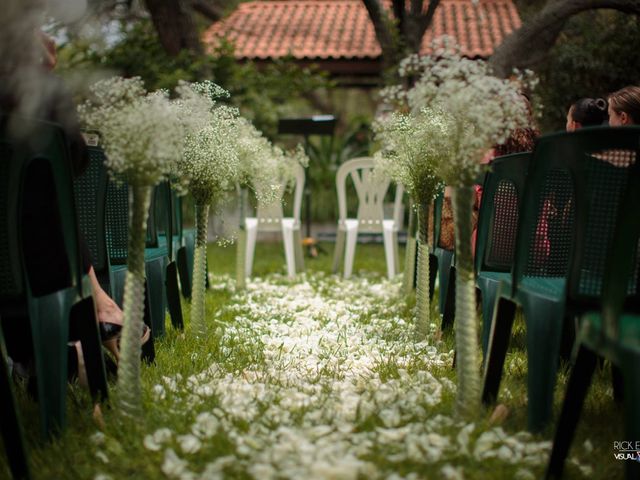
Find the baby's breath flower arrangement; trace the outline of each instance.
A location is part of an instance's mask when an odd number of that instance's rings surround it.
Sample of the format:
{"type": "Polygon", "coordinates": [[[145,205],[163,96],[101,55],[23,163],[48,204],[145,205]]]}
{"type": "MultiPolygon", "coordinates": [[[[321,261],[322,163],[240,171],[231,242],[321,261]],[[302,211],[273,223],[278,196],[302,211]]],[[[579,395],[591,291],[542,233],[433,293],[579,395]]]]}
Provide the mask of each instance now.
{"type": "Polygon", "coordinates": [[[437,121],[437,117],[431,115],[428,108],[413,114],[394,112],[378,120],[374,126],[378,140],[383,144],[383,150],[376,155],[377,163],[376,168],[390,176],[393,180],[404,185],[412,200],[412,204],[417,211],[419,239],[417,244],[418,252],[418,270],[416,292],[416,327],[421,334],[426,335],[430,324],[429,317],[429,272],[428,229],[428,210],[434,197],[442,187],[442,183],[435,173],[437,165],[447,153],[439,144],[448,133],[443,124],[437,121]]]}
{"type": "Polygon", "coordinates": [[[407,92],[407,101],[413,113],[426,112],[447,134],[431,140],[442,153],[436,166],[437,173],[452,190],[452,200],[454,216],[456,267],[456,303],[455,318],[458,380],[457,409],[461,414],[470,415],[477,411],[480,400],[479,355],[472,252],[471,246],[472,210],[474,195],[473,185],[483,168],[479,161],[488,149],[506,140],[515,129],[524,125],[528,117],[527,108],[519,92],[518,83],[493,77],[486,61],[465,59],[446,42],[440,46],[436,45],[434,55],[420,58],[413,56],[402,62],[401,74],[419,76],[413,88],[407,92]]]}
{"type": "Polygon", "coordinates": [[[141,333],[143,326],[144,292],[144,278],[145,274],[144,255],[146,225],[152,187],[168,175],[172,168],[172,164],[179,154],[181,145],[181,132],[174,109],[164,93],[145,94],[139,79],[129,79],[115,78],[96,83],[92,88],[93,98],[81,105],[80,114],[88,126],[99,129],[102,135],[109,171],[128,182],[130,195],[130,223],[128,245],[127,270],[124,297],[124,322],[122,331],[118,372],[118,400],[123,413],[133,416],[139,415],[141,408],[140,360],[141,350],[141,333]]]}
{"type": "Polygon", "coordinates": [[[194,259],[191,322],[191,327],[196,336],[205,336],[207,331],[205,320],[205,299],[206,259],[208,220],[210,206],[219,206],[225,198],[225,193],[235,188],[240,170],[240,164],[234,140],[237,134],[238,113],[236,109],[215,102],[223,93],[219,87],[209,82],[200,84],[182,85],[178,91],[180,98],[177,102],[185,134],[183,151],[176,164],[177,174],[186,181],[188,190],[193,196],[196,207],[196,241],[194,259]]]}

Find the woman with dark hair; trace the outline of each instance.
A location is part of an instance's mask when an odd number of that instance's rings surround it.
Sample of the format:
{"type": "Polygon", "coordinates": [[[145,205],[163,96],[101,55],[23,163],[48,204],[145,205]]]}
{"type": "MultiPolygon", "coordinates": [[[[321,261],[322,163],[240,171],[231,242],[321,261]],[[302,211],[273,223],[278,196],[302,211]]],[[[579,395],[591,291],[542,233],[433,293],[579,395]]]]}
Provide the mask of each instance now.
{"type": "Polygon", "coordinates": [[[609,122],[611,126],[637,125],[640,124],[640,86],[628,86],[608,95],[609,105],[609,122]]]}
{"type": "Polygon", "coordinates": [[[596,99],[590,98],[582,98],[571,105],[568,111],[567,116],[566,130],[571,132],[583,127],[601,125],[608,119],[607,110],[607,101],[601,98],[596,99]]]}

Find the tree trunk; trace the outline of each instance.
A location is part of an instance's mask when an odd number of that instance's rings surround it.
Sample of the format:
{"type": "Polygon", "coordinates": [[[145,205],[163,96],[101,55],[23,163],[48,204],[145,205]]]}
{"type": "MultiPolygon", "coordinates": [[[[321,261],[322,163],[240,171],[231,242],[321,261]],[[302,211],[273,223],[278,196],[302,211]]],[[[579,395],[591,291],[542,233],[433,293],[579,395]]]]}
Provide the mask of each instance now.
{"type": "Polygon", "coordinates": [[[135,417],[140,414],[142,402],[141,397],[140,361],[141,353],[141,336],[143,325],[145,277],[145,262],[144,257],[146,225],[151,195],[151,187],[145,186],[131,186],[131,218],[129,232],[127,269],[124,296],[124,320],[122,330],[117,382],[118,390],[118,401],[121,411],[126,415],[135,417]]]}
{"type": "Polygon", "coordinates": [[[476,315],[475,286],[471,248],[472,207],[474,196],[474,191],[472,187],[457,187],[452,189],[452,200],[454,217],[456,268],[455,331],[456,344],[458,385],[456,404],[456,408],[459,414],[466,417],[476,414],[480,405],[480,388],[478,330],[476,315]]]}
{"type": "Polygon", "coordinates": [[[615,9],[627,13],[640,14],[640,2],[636,0],[556,0],[550,2],[519,29],[511,33],[494,52],[489,61],[493,68],[496,75],[505,78],[509,76],[515,67],[520,69],[533,67],[543,61],[554,44],[568,19],[573,15],[592,9],[615,9]]]}
{"type": "Polygon", "coordinates": [[[166,52],[172,56],[176,56],[183,50],[187,50],[198,53],[203,52],[202,47],[199,37],[198,30],[192,15],[191,3],[186,0],[146,0],[146,5],[151,15],[152,21],[157,32],[161,43],[166,52]]]}
{"type": "Polygon", "coordinates": [[[207,331],[205,319],[205,286],[207,273],[206,268],[207,242],[208,219],[209,205],[196,205],[196,236],[192,285],[191,327],[195,336],[202,337],[206,335],[207,331]]]}
{"type": "Polygon", "coordinates": [[[194,10],[213,22],[217,21],[221,19],[224,13],[222,5],[231,3],[235,5],[236,1],[227,1],[221,0],[217,1],[207,0],[191,0],[191,5],[194,10]]]}
{"type": "Polygon", "coordinates": [[[411,0],[410,8],[407,12],[405,1],[401,0],[394,0],[389,11],[384,8],[379,0],[362,0],[365,7],[374,26],[375,33],[382,50],[383,69],[387,70],[397,65],[407,52],[419,54],[425,30],[430,26],[437,7],[441,0],[430,0],[425,12],[423,8],[424,0],[411,0]]]}
{"type": "Polygon", "coordinates": [[[399,60],[401,55],[400,51],[400,47],[396,41],[393,22],[378,0],[362,0],[368,12],[369,16],[373,24],[377,39],[380,45],[382,52],[382,58],[383,70],[386,70],[396,65],[399,60]]]}

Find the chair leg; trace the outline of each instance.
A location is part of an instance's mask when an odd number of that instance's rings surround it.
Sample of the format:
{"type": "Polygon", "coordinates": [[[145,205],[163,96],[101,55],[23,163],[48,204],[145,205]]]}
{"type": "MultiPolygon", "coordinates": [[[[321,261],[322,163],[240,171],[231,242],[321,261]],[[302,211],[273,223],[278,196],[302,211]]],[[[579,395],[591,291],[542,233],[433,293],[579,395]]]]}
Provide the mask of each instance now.
{"type": "Polygon", "coordinates": [[[561,478],[565,460],[567,456],[590,384],[597,361],[596,355],[584,346],[580,346],[567,385],[565,397],[559,419],[557,423],[552,449],[546,475],[546,479],[561,478]]]}
{"type": "Polygon", "coordinates": [[[150,300],[148,292],[148,283],[149,282],[145,281],[145,292],[144,299],[145,303],[144,310],[144,322],[151,330],[151,334],[149,339],[146,343],[142,345],[142,349],[141,356],[143,360],[147,363],[152,364],[155,360],[155,350],[154,341],[153,326],[151,321],[150,310],[150,300]]]}
{"type": "Polygon", "coordinates": [[[294,246],[295,258],[296,272],[299,273],[304,272],[305,268],[304,263],[304,256],[303,251],[301,231],[299,226],[294,229],[294,246]]]}
{"type": "Polygon", "coordinates": [[[92,399],[102,402],[108,398],[108,389],[101,341],[96,319],[96,312],[92,297],[90,297],[83,300],[74,307],[73,312],[73,316],[74,320],[72,328],[77,334],[77,338],[80,340],[86,369],[89,389],[92,399]]]}
{"type": "Polygon", "coordinates": [[[344,230],[338,228],[336,235],[335,249],[332,269],[332,273],[336,274],[339,270],[341,264],[343,260],[345,245],[345,238],[346,234],[344,230]]]}
{"type": "MultiPolygon", "coordinates": [[[[430,276],[429,280],[430,296],[430,300],[433,300],[434,295],[435,291],[435,284],[437,276],[438,270],[438,259],[435,255],[431,254],[429,256],[430,269],[429,270],[430,276]]],[[[415,273],[415,268],[414,271],[415,273]]],[[[415,278],[414,281],[415,283],[415,278]]]]}
{"type": "Polygon", "coordinates": [[[0,431],[2,435],[4,447],[12,476],[15,480],[30,479],[30,472],[28,462],[28,457],[18,411],[12,389],[10,376],[6,360],[6,350],[2,333],[0,327],[0,399],[2,399],[2,415],[0,415],[0,431]]]}
{"type": "Polygon", "coordinates": [[[563,305],[550,301],[543,301],[537,298],[533,309],[523,301],[523,311],[526,322],[527,348],[528,423],[529,431],[538,432],[546,427],[552,415],[553,397],[556,380],[563,325],[563,305]]]}
{"type": "MultiPolygon", "coordinates": [[[[624,406],[625,438],[634,441],[640,441],[640,410],[637,406],[640,405],[640,382],[638,378],[638,373],[640,370],[640,354],[635,350],[625,350],[621,351],[621,367],[624,386],[624,406]]],[[[625,463],[625,476],[626,480],[640,480],[640,460],[633,461],[627,460],[625,463]]]]}
{"type": "Polygon", "coordinates": [[[37,299],[29,310],[31,319],[32,337],[35,356],[35,364],[38,392],[38,400],[41,417],[42,433],[46,437],[56,434],[64,428],[66,423],[66,399],[68,358],[67,357],[67,346],[69,335],[69,328],[70,308],[77,296],[77,288],[69,288],[63,291],[54,293],[37,299]]]}
{"type": "Polygon", "coordinates": [[[387,269],[387,275],[389,279],[393,278],[395,274],[395,254],[393,242],[393,230],[386,228],[383,231],[383,240],[384,244],[385,254],[387,269]]]}
{"type": "Polygon", "coordinates": [[[251,277],[254,258],[256,241],[257,235],[257,224],[246,224],[246,231],[247,239],[246,243],[245,262],[245,272],[247,277],[251,277]]]}
{"type": "Polygon", "coordinates": [[[165,257],[159,257],[145,263],[145,274],[147,282],[150,306],[150,317],[152,325],[152,333],[155,338],[162,337],[165,333],[165,319],[166,305],[165,301],[166,297],[165,286],[165,263],[169,260],[165,257]]]}
{"type": "Polygon", "coordinates": [[[497,397],[506,355],[510,339],[516,308],[516,304],[505,298],[498,297],[497,302],[494,312],[494,317],[492,321],[490,336],[484,371],[484,378],[483,385],[482,400],[485,405],[494,403],[497,397]]]}
{"type": "Polygon", "coordinates": [[[357,239],[358,231],[358,227],[354,227],[348,229],[346,233],[346,249],[344,261],[344,268],[343,272],[344,278],[348,278],[351,276],[354,262],[355,250],[357,239]]]}
{"type": "Polygon", "coordinates": [[[491,326],[491,321],[493,317],[493,311],[495,304],[499,283],[495,281],[479,277],[477,282],[480,293],[480,301],[482,309],[482,347],[485,357],[488,350],[488,346],[491,326]]]}
{"type": "Polygon", "coordinates": [[[285,252],[285,257],[287,268],[288,278],[294,278],[296,273],[295,260],[293,230],[291,226],[282,224],[282,228],[283,240],[285,252]]]}
{"type": "Polygon", "coordinates": [[[442,322],[441,329],[444,330],[453,326],[455,315],[455,295],[456,273],[456,268],[452,265],[449,269],[448,281],[446,284],[445,290],[441,292],[445,297],[444,307],[442,311],[442,322]]]}
{"type": "Polygon", "coordinates": [[[400,270],[400,257],[399,252],[398,233],[395,229],[392,235],[392,243],[393,247],[395,271],[397,274],[400,270]]]}
{"type": "Polygon", "coordinates": [[[184,298],[190,299],[191,295],[191,278],[189,274],[189,271],[187,259],[187,252],[186,247],[182,246],[177,251],[177,266],[180,282],[181,291],[184,298]]]}
{"type": "Polygon", "coordinates": [[[167,266],[165,270],[165,286],[167,302],[172,324],[174,328],[181,330],[184,328],[184,324],[181,306],[178,282],[178,276],[177,265],[175,261],[171,261],[167,266]]]}
{"type": "Polygon", "coordinates": [[[452,262],[453,253],[449,251],[440,249],[436,249],[436,255],[438,259],[439,285],[440,289],[439,304],[439,309],[442,315],[445,309],[446,293],[448,288],[450,269],[452,262]]]}

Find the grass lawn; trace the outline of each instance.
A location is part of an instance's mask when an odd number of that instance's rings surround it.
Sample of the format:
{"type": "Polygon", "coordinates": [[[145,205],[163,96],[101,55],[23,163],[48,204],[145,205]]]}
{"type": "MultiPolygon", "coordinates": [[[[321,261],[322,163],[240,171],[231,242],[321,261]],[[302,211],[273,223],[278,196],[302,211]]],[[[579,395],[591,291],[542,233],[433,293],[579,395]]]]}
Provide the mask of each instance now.
{"type": "MultiPolygon", "coordinates": [[[[384,279],[385,263],[382,245],[357,245],[353,279],[345,281],[331,275],[332,244],[321,245],[324,251],[316,259],[306,258],[306,273],[294,281],[286,279],[282,244],[257,243],[253,280],[244,292],[234,291],[235,246],[209,245],[210,288],[206,298],[209,338],[192,339],[189,329],[189,303],[183,303],[187,326],[185,332],[174,331],[167,322],[167,335],[156,342],[157,362],[142,367],[144,416],[133,421],[122,420],[114,409],[103,406],[104,425],[100,426],[92,417],[92,408],[83,389],[73,384],[69,404],[69,427],[61,437],[39,448],[36,405],[17,389],[31,450],[32,470],[36,479],[80,479],[169,478],[173,479],[264,478],[372,478],[527,479],[540,478],[546,465],[552,431],[534,437],[526,432],[526,361],[522,320],[518,320],[499,397],[510,413],[500,425],[489,423],[491,411],[480,408],[472,422],[457,419],[454,413],[456,375],[452,365],[454,337],[450,330],[430,344],[416,337],[412,324],[413,295],[402,295],[399,278],[391,282],[384,279]]],[[[598,368],[566,468],[565,478],[622,478],[624,465],[613,458],[613,440],[623,440],[621,407],[613,402],[609,367],[598,368]]],[[[556,411],[560,405],[567,373],[563,368],[556,393],[556,411]]],[[[440,326],[436,308],[432,308],[433,332],[440,326]]],[[[7,477],[6,459],[0,456],[0,476],[7,477]]]]}

